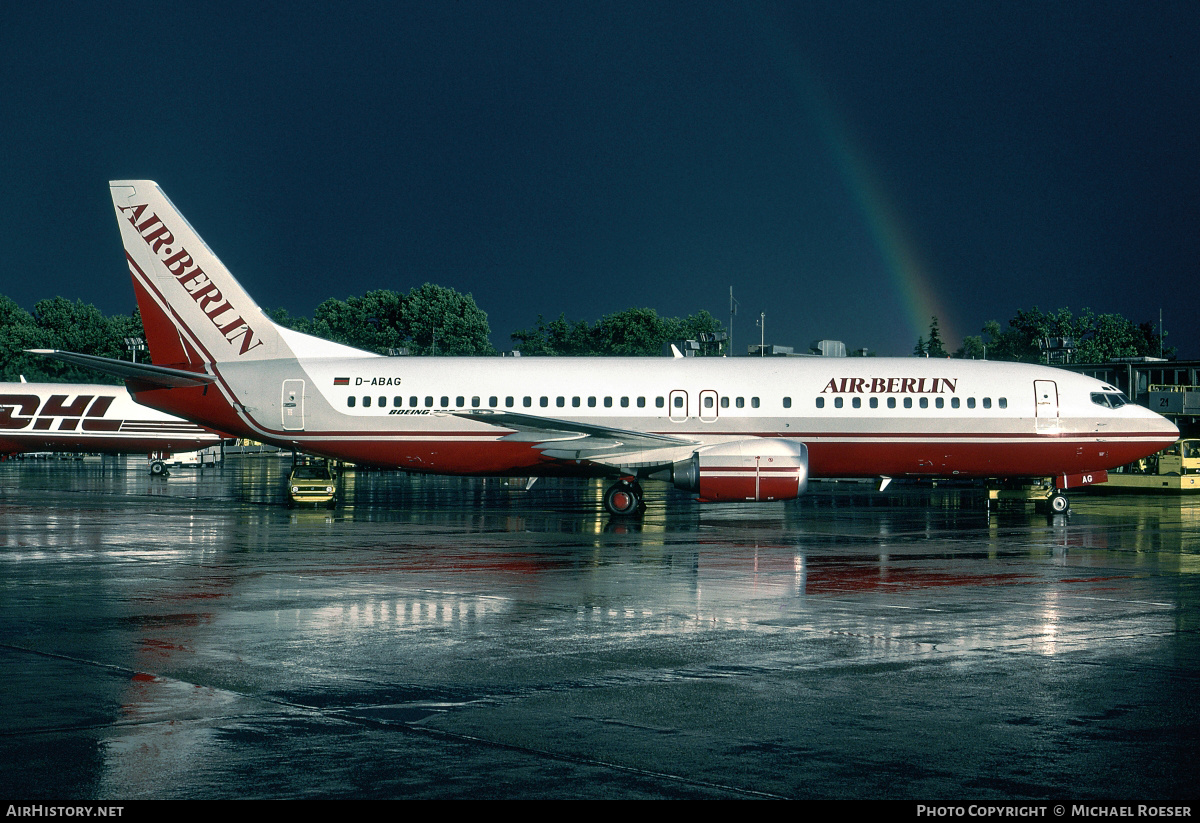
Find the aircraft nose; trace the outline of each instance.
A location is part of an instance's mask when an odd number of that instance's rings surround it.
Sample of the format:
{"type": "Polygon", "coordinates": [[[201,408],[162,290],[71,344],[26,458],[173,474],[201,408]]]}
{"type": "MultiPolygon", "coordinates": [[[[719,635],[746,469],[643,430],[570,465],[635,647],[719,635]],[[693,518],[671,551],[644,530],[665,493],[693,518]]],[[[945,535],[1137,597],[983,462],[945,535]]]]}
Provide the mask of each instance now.
{"type": "Polygon", "coordinates": [[[1152,433],[1166,435],[1178,440],[1179,434],[1179,430],[1177,426],[1167,418],[1152,411],[1147,410],[1148,420],[1147,418],[1148,430],[1152,433]]]}

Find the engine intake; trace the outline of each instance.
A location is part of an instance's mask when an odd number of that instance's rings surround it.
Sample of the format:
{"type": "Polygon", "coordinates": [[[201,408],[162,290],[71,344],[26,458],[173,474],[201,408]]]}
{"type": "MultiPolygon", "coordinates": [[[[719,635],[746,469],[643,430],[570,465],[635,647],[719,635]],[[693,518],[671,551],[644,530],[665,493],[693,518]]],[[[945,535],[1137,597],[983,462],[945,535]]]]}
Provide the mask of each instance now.
{"type": "Polygon", "coordinates": [[[775,438],[754,438],[720,444],[698,450],[688,459],[677,462],[672,466],[672,481],[677,488],[699,493],[700,502],[729,502],[787,500],[795,499],[806,491],[808,478],[808,452],[806,444],[775,438]]]}

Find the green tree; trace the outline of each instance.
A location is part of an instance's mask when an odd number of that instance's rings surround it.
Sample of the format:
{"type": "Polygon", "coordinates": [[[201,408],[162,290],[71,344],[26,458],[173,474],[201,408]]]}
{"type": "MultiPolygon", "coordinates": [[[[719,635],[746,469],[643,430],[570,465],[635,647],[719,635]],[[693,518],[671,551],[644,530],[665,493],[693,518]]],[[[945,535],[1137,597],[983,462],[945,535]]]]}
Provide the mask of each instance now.
{"type": "Polygon", "coordinates": [[[929,332],[929,337],[925,345],[927,357],[931,357],[944,358],[948,356],[945,350],[941,339],[938,320],[937,316],[932,316],[929,332]]]}
{"type": "Polygon", "coordinates": [[[976,359],[981,360],[987,358],[987,349],[981,336],[966,336],[961,346],[954,354],[953,357],[964,359],[976,359]]]}
{"type": "Polygon", "coordinates": [[[496,353],[489,340],[490,329],[486,314],[476,304],[471,294],[464,295],[452,289],[427,283],[408,292],[403,309],[403,321],[409,331],[410,348],[417,349],[414,353],[448,355],[486,355],[496,353]]]}
{"type": "Polygon", "coordinates": [[[50,374],[45,370],[54,362],[45,358],[24,353],[26,349],[52,347],[51,337],[38,326],[34,317],[6,296],[0,296],[0,372],[0,379],[11,382],[17,381],[23,376],[34,382],[50,379],[50,374]]]}
{"type": "Polygon", "coordinates": [[[670,329],[652,308],[631,308],[604,316],[596,322],[593,334],[597,353],[604,355],[632,356],[661,355],[663,342],[670,339],[670,329]]]}
{"type": "Polygon", "coordinates": [[[23,310],[10,298],[0,295],[0,380],[17,381],[23,376],[30,381],[99,383],[119,383],[118,379],[83,368],[70,365],[37,355],[26,354],[26,349],[49,348],[120,359],[128,359],[129,354],[124,344],[125,337],[144,337],[140,315],[136,310],[130,315],[105,316],[93,305],[58,297],[39,301],[32,314],[23,310]]]}
{"type": "Polygon", "coordinates": [[[270,314],[276,322],[321,338],[377,353],[406,348],[413,354],[466,355],[495,354],[488,338],[490,331],[486,314],[479,308],[470,294],[462,294],[453,289],[427,283],[403,295],[390,290],[374,290],[361,297],[352,296],[345,299],[329,298],[318,306],[311,321],[293,317],[281,308],[270,314]]]}
{"type": "Polygon", "coordinates": [[[1175,348],[1162,345],[1163,341],[1150,323],[1135,324],[1119,314],[1096,314],[1086,307],[1077,319],[1068,308],[1062,308],[1054,313],[1045,313],[1035,307],[1029,310],[1019,310],[1005,328],[993,320],[984,324],[983,333],[988,337],[987,354],[989,359],[1029,362],[1046,362],[1045,343],[1050,338],[1065,338],[1073,343],[1074,351],[1069,355],[1072,362],[1104,362],[1116,357],[1159,356],[1161,346],[1162,356],[1169,359],[1175,357],[1175,348]]]}
{"type": "Polygon", "coordinates": [[[661,317],[651,308],[631,308],[603,316],[591,328],[586,321],[568,321],[564,315],[548,323],[540,314],[534,327],[514,331],[510,336],[524,356],[555,355],[615,355],[628,356],[661,355],[665,342],[687,339],[698,339],[701,335],[723,331],[723,324],[705,309],[685,318],[661,317]]]}
{"type": "Polygon", "coordinates": [[[292,330],[307,334],[312,334],[311,327],[311,321],[307,318],[301,316],[297,317],[292,316],[286,309],[281,307],[276,309],[267,309],[265,312],[271,320],[279,325],[292,330]]]}
{"type": "Polygon", "coordinates": [[[592,330],[587,322],[582,320],[574,322],[568,321],[563,313],[558,318],[548,324],[540,314],[534,327],[514,331],[510,336],[523,356],[574,356],[595,354],[592,330]]]}
{"type": "Polygon", "coordinates": [[[949,355],[945,350],[941,339],[938,318],[933,316],[930,324],[928,341],[923,336],[919,337],[913,351],[913,356],[919,356],[945,358],[949,355]]]}

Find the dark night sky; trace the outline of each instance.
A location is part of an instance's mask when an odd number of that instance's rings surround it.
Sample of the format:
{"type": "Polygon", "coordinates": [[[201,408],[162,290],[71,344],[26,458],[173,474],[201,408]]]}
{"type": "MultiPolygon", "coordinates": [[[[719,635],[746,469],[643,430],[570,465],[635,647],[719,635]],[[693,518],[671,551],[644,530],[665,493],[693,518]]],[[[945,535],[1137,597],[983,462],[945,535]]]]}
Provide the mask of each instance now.
{"type": "Polygon", "coordinates": [[[434,282],[470,293],[489,315],[495,345],[509,348],[508,333],[544,316],[589,320],[633,305],[680,317],[705,308],[728,323],[730,285],[741,306],[734,328],[738,349],[760,337],[754,321],[765,311],[768,341],[802,348],[822,337],[887,354],[907,355],[935,313],[951,349],[990,318],[1004,322],[1020,308],[1116,311],[1138,321],[1162,318],[1181,356],[1200,357],[1200,314],[1195,297],[1200,235],[1200,3],[737,2],[485,2],[442,0],[369,4],[66,4],[59,11],[6,2],[0,32],[0,171],[10,195],[0,208],[0,291],[28,309],[44,297],[80,298],[109,314],[132,311],[133,299],[106,184],[109,179],[155,179],[261,305],[310,316],[320,300],[434,282]]]}

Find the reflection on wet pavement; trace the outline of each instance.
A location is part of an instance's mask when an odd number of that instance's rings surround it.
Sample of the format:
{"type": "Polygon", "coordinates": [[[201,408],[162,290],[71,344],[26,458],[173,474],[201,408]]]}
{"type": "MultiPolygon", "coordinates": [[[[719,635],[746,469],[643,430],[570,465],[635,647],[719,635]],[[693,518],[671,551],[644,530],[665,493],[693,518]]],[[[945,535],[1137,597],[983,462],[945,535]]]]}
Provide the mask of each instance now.
{"type": "Polygon", "coordinates": [[[879,495],[868,485],[821,483],[797,503],[704,506],[661,484],[649,485],[646,517],[622,522],[603,514],[600,482],[541,480],[528,492],[523,481],[408,477],[400,473],[347,472],[337,509],[287,509],[282,485],[289,461],[259,456],[153,479],[138,459],[0,463],[0,676],[7,709],[0,737],[7,795],[31,800],[235,797],[839,797],[1055,800],[1187,798],[1194,794],[1200,500],[1144,497],[1075,498],[1070,517],[988,509],[975,491],[901,487],[879,495]]]}

